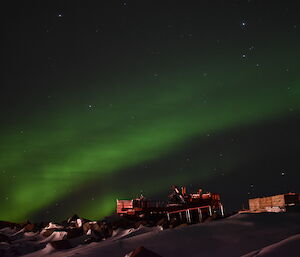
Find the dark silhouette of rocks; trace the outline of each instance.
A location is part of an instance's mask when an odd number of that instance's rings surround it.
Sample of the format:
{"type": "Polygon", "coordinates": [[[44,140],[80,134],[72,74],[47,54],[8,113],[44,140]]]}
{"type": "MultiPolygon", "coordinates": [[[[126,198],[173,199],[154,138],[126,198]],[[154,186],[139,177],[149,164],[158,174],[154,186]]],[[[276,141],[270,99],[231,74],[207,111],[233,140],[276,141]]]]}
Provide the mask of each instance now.
{"type": "Polygon", "coordinates": [[[132,228],[135,226],[135,222],[132,220],[122,217],[119,217],[121,218],[115,220],[110,224],[112,224],[112,228],[115,229],[121,228],[125,229],[132,228]]]}
{"type": "Polygon", "coordinates": [[[89,244],[93,242],[98,242],[101,240],[99,238],[95,237],[88,237],[88,238],[84,240],[84,244],[89,244]]]}
{"type": "Polygon", "coordinates": [[[142,246],[137,248],[128,256],[131,257],[162,257],[162,256],[155,253],[154,252],[147,249],[142,246]]]}
{"type": "Polygon", "coordinates": [[[160,226],[164,228],[162,229],[166,229],[169,228],[170,224],[168,220],[165,218],[161,218],[163,219],[158,220],[156,224],[156,226],[160,226]]]}
{"type": "Polygon", "coordinates": [[[46,230],[41,233],[43,237],[44,236],[45,237],[49,237],[55,230],[56,229],[48,229],[46,230]]]}
{"type": "Polygon", "coordinates": [[[11,229],[15,228],[20,229],[21,226],[19,224],[5,221],[0,221],[0,229],[8,227],[9,228],[13,228],[11,229]]]}
{"type": "Polygon", "coordinates": [[[36,225],[34,224],[28,223],[30,224],[26,224],[24,227],[24,232],[35,232],[36,230],[36,225]]]}
{"type": "Polygon", "coordinates": [[[67,239],[75,238],[83,235],[83,231],[82,227],[80,228],[69,228],[67,231],[67,239]]]}
{"type": "Polygon", "coordinates": [[[55,241],[54,241],[50,243],[52,247],[56,249],[57,250],[61,250],[68,249],[72,248],[72,246],[70,242],[66,239],[61,240],[55,241]]]}
{"type": "Polygon", "coordinates": [[[10,243],[11,241],[11,239],[7,236],[3,234],[0,234],[0,242],[10,243]]]}
{"type": "MultiPolygon", "coordinates": [[[[181,224],[176,218],[169,221],[165,218],[158,219],[151,216],[135,218],[127,217],[122,217],[115,215],[110,216],[98,221],[92,221],[84,218],[80,218],[77,214],[75,214],[61,223],[32,223],[28,221],[21,224],[3,221],[0,221],[0,228],[10,232],[8,234],[0,233],[0,242],[9,246],[9,251],[14,253],[14,256],[18,256],[30,252],[38,250],[45,247],[47,243],[57,250],[69,249],[77,246],[80,244],[88,244],[94,242],[100,242],[111,237],[114,230],[138,229],[142,227],[162,226],[164,229],[173,228],[181,224]],[[18,246],[18,240],[24,239],[24,234],[29,232],[39,232],[33,240],[33,241],[38,240],[40,235],[47,239],[46,242],[35,246],[35,245],[28,244],[32,249],[18,246]]],[[[144,248],[139,248],[134,251],[132,256],[160,256],[144,248]]],[[[6,248],[1,250],[1,254],[6,256],[6,248]]]]}
{"type": "Polygon", "coordinates": [[[96,232],[100,232],[101,228],[101,224],[100,224],[97,222],[86,222],[88,223],[84,223],[83,226],[83,230],[86,235],[89,231],[90,230],[96,232]]]}
{"type": "Polygon", "coordinates": [[[77,222],[75,221],[80,218],[79,217],[77,214],[74,214],[74,215],[70,217],[67,221],[68,225],[69,224],[73,222],[77,222]]]}

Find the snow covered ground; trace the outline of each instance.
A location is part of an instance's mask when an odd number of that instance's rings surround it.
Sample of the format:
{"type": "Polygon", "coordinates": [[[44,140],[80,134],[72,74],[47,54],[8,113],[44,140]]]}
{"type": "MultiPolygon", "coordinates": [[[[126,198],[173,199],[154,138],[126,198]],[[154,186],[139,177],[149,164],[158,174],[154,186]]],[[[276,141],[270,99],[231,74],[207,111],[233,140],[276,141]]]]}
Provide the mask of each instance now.
{"type": "Polygon", "coordinates": [[[270,256],[300,256],[300,213],[260,213],[256,214],[242,213],[221,220],[188,226],[180,226],[176,228],[163,230],[160,226],[154,227],[145,227],[141,226],[136,229],[119,229],[113,232],[113,236],[101,242],[95,242],[88,244],[78,244],[86,238],[86,235],[68,240],[69,246],[74,248],[63,250],[57,250],[52,247],[51,242],[65,238],[65,233],[57,231],[46,238],[39,233],[27,232],[21,231],[17,232],[7,228],[0,230],[0,232],[16,239],[10,243],[0,243],[0,256],[12,256],[16,256],[16,252],[19,254],[28,252],[27,257],[34,257],[50,255],[54,257],[78,256],[95,257],[93,256],[110,257],[123,257],[138,247],[142,246],[158,254],[163,257],[180,257],[184,256],[188,257],[225,256],[241,256],[248,257],[261,256],[265,257],[270,256]],[[6,249],[6,255],[3,250],[1,255],[1,249],[6,249]],[[18,251],[14,250],[18,247],[18,251]]]}

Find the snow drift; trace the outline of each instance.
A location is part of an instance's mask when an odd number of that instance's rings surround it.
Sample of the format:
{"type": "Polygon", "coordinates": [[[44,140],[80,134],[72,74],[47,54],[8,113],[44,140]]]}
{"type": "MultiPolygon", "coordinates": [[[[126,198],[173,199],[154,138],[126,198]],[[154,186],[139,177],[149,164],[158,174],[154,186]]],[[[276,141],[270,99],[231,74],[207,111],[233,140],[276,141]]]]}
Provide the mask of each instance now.
{"type": "MultiPolygon", "coordinates": [[[[223,256],[241,256],[248,257],[261,256],[265,257],[270,256],[299,256],[300,246],[300,213],[263,213],[253,214],[241,213],[224,219],[198,224],[186,226],[180,226],[176,228],[163,230],[160,226],[150,227],[141,226],[135,229],[118,229],[114,231],[111,237],[102,240],[98,242],[92,242],[88,244],[83,244],[84,240],[87,236],[81,236],[74,238],[66,239],[66,234],[58,231],[54,232],[45,239],[40,233],[22,233],[22,237],[10,243],[1,242],[0,246],[1,256],[15,256],[27,253],[26,257],[45,256],[50,255],[54,257],[79,256],[91,257],[95,256],[108,257],[124,257],[138,248],[142,246],[154,253],[163,257],[177,257],[186,256],[190,257],[223,256]],[[59,250],[50,244],[57,239],[71,249],[59,250]]],[[[5,234],[8,230],[1,229],[0,233],[5,234]]]]}

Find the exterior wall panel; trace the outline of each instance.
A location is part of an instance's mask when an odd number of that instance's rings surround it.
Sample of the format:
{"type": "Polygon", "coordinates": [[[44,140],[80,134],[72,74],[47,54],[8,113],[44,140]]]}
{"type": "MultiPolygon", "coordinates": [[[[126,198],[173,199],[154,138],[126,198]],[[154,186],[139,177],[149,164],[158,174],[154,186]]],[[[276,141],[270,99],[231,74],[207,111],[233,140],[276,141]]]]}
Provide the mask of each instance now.
{"type": "Polygon", "coordinates": [[[260,198],[249,199],[249,207],[250,211],[270,211],[275,212],[286,211],[286,206],[293,205],[298,205],[299,203],[299,195],[294,193],[287,193],[289,194],[284,194],[266,197],[260,198]]]}

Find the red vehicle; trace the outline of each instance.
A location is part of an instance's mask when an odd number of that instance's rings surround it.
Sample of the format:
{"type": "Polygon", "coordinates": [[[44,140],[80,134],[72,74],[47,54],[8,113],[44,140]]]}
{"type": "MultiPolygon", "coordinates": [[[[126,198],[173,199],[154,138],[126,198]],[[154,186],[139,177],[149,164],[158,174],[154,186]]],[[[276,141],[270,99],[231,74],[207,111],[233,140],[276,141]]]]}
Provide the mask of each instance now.
{"type": "Polygon", "coordinates": [[[169,202],[155,201],[151,201],[147,199],[142,196],[138,198],[130,200],[117,200],[117,214],[123,216],[127,216],[142,217],[148,215],[166,215],[169,221],[173,218],[177,218],[188,223],[197,222],[201,222],[204,217],[211,216],[224,216],[223,206],[220,201],[220,195],[213,193],[203,193],[200,188],[197,193],[189,194],[186,193],[186,188],[182,187],[180,191],[177,186],[172,186],[172,192],[169,196],[169,202]]]}

